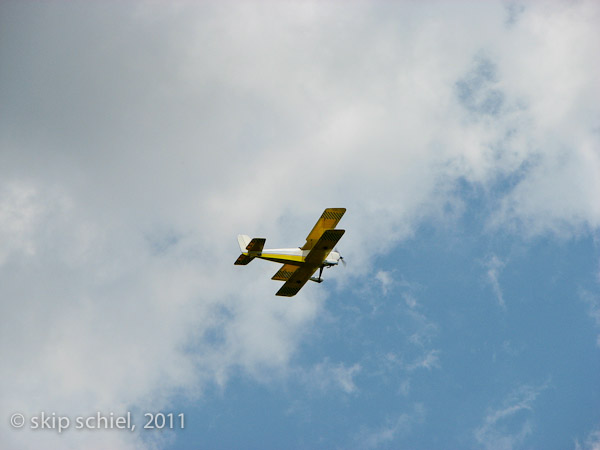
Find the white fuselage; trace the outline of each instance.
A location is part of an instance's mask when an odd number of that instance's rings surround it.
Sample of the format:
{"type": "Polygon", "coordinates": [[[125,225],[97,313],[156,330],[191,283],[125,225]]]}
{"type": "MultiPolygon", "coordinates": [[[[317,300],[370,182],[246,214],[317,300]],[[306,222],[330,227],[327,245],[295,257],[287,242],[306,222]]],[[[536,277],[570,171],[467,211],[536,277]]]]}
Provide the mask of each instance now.
{"type": "MultiPolygon", "coordinates": [[[[300,265],[304,262],[307,255],[309,254],[310,250],[303,250],[300,248],[282,248],[280,249],[263,249],[262,252],[254,254],[251,252],[247,253],[258,258],[285,264],[300,265]]],[[[323,266],[329,266],[338,265],[340,258],[340,254],[336,251],[331,251],[323,262],[323,266]]]]}

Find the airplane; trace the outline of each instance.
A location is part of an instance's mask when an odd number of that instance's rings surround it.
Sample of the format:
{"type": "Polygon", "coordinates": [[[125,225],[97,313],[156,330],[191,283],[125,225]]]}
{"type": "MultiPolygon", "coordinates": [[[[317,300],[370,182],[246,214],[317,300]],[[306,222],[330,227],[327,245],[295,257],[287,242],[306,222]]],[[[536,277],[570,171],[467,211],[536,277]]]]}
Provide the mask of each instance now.
{"type": "Polygon", "coordinates": [[[271,279],[285,282],[275,295],[280,296],[293,297],[309,280],[319,283],[323,281],[322,276],[323,268],[338,265],[339,261],[345,262],[339,252],[334,247],[346,231],[335,227],[345,213],[346,208],[327,208],[323,213],[307,237],[304,245],[298,248],[264,249],[266,238],[251,238],[246,235],[238,235],[238,243],[242,252],[233,265],[246,265],[255,258],[278,262],[284,264],[271,279]],[[312,277],[318,268],[319,269],[319,277],[312,277]]]}

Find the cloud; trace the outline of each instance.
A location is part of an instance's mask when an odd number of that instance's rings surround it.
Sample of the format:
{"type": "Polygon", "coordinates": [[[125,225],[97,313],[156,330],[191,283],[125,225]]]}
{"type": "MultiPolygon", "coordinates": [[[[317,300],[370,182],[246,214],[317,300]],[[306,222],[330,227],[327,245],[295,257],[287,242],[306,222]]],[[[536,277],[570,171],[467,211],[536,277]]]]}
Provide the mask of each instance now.
{"type": "Polygon", "coordinates": [[[409,293],[404,293],[402,296],[407,306],[411,309],[415,309],[418,305],[417,301],[413,295],[409,293]]]}
{"type": "Polygon", "coordinates": [[[497,67],[490,59],[482,55],[478,55],[475,59],[473,68],[462,78],[456,82],[456,89],[459,102],[464,108],[475,115],[475,117],[498,116],[502,111],[504,100],[504,92],[496,87],[498,82],[497,75],[497,67]]]}
{"type": "Polygon", "coordinates": [[[548,387],[547,383],[539,386],[521,385],[504,399],[501,407],[490,410],[485,417],[482,425],[474,431],[475,440],[487,450],[508,450],[522,447],[527,437],[533,433],[533,426],[529,416],[533,415],[533,405],[537,397],[548,387]]]}
{"type": "Polygon", "coordinates": [[[530,236],[545,233],[566,236],[598,228],[600,215],[597,203],[592,200],[600,191],[597,174],[600,167],[600,157],[598,153],[597,100],[600,96],[600,88],[591,81],[600,73],[600,66],[594,63],[584,70],[579,70],[588,64],[588,51],[599,46],[599,38],[587,34],[599,16],[598,7],[591,2],[582,2],[572,9],[567,2],[558,2],[547,8],[527,8],[521,15],[514,29],[507,37],[513,45],[518,41],[527,46],[536,46],[537,52],[509,53],[510,45],[498,49],[497,62],[500,69],[502,83],[521,106],[521,119],[515,124],[520,131],[510,139],[525,137],[522,146],[511,145],[510,152],[520,148],[530,158],[531,164],[527,174],[503,200],[496,219],[498,224],[512,224],[519,232],[530,236]],[[520,76],[530,70],[535,70],[536,76],[520,76]],[[555,53],[544,56],[549,47],[556,48],[555,53]],[[525,53],[532,57],[524,58],[525,53]]]}
{"type": "Polygon", "coordinates": [[[422,358],[415,361],[407,366],[407,370],[412,371],[419,368],[424,368],[430,370],[433,368],[440,368],[439,357],[440,350],[431,350],[422,357],[422,358]]]}
{"type": "Polygon", "coordinates": [[[28,186],[17,183],[13,183],[3,186],[2,192],[0,192],[0,230],[2,230],[2,234],[0,242],[0,264],[2,264],[15,253],[29,255],[33,255],[35,251],[31,237],[32,229],[41,212],[34,200],[35,192],[28,186]]]}
{"type": "Polygon", "coordinates": [[[375,275],[375,279],[380,282],[381,286],[382,293],[386,296],[388,292],[394,281],[392,276],[390,272],[389,271],[379,270],[375,275]]]}
{"type": "MultiPolygon", "coordinates": [[[[287,376],[291,357],[333,291],[310,286],[290,303],[273,297],[277,285],[268,280],[276,268],[256,262],[245,268],[234,267],[237,232],[264,236],[276,246],[299,245],[325,206],[345,206],[343,252],[349,262],[346,279],[372,274],[375,258],[414,233],[424,220],[445,221],[445,206],[454,202],[459,180],[489,189],[495,207],[489,225],[528,235],[551,233],[566,236],[598,227],[598,118],[597,1],[528,6],[508,28],[502,3],[470,5],[469,15],[451,5],[339,3],[229,4],[210,3],[1,3],[0,52],[5,63],[0,71],[0,145],[0,259],[2,416],[19,409],[29,414],[48,408],[70,412],[166,405],[177,391],[199,397],[209,385],[225,386],[231,374],[240,371],[258,380],[287,376]]],[[[54,446],[80,448],[87,435],[18,434],[2,429],[2,440],[14,446],[54,446]]],[[[343,391],[352,392],[358,367],[326,365],[319,369],[332,376],[343,391]]],[[[132,448],[141,443],[139,435],[94,434],[98,448],[132,448]]],[[[424,320],[411,339],[419,345],[429,340],[433,327],[424,320]]],[[[430,352],[430,366],[434,368],[437,354],[430,352]]]]}
{"type": "MultiPolygon", "coordinates": [[[[302,303],[284,304],[273,295],[273,285],[251,286],[242,294],[226,280],[232,275],[232,261],[213,261],[198,256],[204,247],[199,236],[187,236],[160,248],[129,224],[85,218],[79,206],[60,195],[28,185],[5,189],[2,202],[4,214],[0,234],[15,243],[6,251],[0,274],[2,297],[2,377],[12,388],[3,390],[2,414],[23,412],[28,418],[42,411],[73,415],[102,411],[120,414],[131,409],[161,408],[169,404],[170,398],[183,387],[189,396],[199,398],[207,384],[224,385],[232,372],[240,369],[258,379],[269,379],[285,368],[302,330],[319,309],[318,303],[307,295],[302,303]],[[12,213],[14,204],[21,213],[12,213]]],[[[54,441],[63,448],[80,447],[85,440],[85,433],[53,435],[14,433],[6,436],[15,446],[54,441]]],[[[98,447],[129,448],[140,435],[124,436],[122,440],[109,433],[100,433],[96,438],[98,447]]],[[[350,390],[352,380],[339,374],[343,387],[350,390]]],[[[250,285],[249,273],[241,276],[250,285]]]]}
{"type": "Polygon", "coordinates": [[[504,299],[503,293],[499,283],[499,277],[501,269],[504,267],[504,263],[495,255],[493,255],[486,261],[485,265],[487,268],[487,277],[500,306],[504,309],[506,309],[506,305],[504,299]]]}
{"type": "Polygon", "coordinates": [[[528,236],[548,231],[558,235],[568,237],[574,233],[579,234],[596,229],[600,224],[600,210],[596,202],[592,202],[592,197],[600,193],[600,184],[594,176],[600,171],[600,159],[597,142],[580,142],[577,153],[567,148],[546,156],[532,168],[529,176],[516,186],[510,195],[503,199],[498,215],[511,226],[525,225],[521,228],[528,236]]]}
{"type": "MultiPolygon", "coordinates": [[[[580,289],[579,295],[584,301],[588,306],[588,314],[590,318],[594,321],[596,328],[600,328],[600,300],[597,295],[595,295],[586,290],[580,289]]],[[[599,333],[596,343],[600,348],[600,335],[599,333]]]]}
{"type": "Polygon", "coordinates": [[[386,420],[385,424],[377,428],[363,428],[356,439],[359,444],[359,448],[379,448],[382,446],[388,445],[395,440],[410,433],[414,427],[425,420],[426,410],[424,406],[420,403],[414,404],[411,412],[399,414],[397,417],[391,418],[386,420]]]}
{"type": "Polygon", "coordinates": [[[600,450],[600,428],[595,430],[591,431],[582,444],[577,439],[575,442],[575,450],[600,450]]]}
{"type": "Polygon", "coordinates": [[[505,1],[506,15],[506,26],[510,26],[514,25],[517,21],[519,17],[525,10],[525,6],[515,1],[505,1]]]}
{"type": "Polygon", "coordinates": [[[345,393],[350,394],[358,392],[358,388],[355,383],[354,378],[362,369],[361,365],[356,363],[349,367],[342,363],[335,364],[326,359],[315,365],[310,370],[301,372],[300,377],[307,384],[309,388],[315,388],[321,391],[326,392],[339,389],[345,393]]]}

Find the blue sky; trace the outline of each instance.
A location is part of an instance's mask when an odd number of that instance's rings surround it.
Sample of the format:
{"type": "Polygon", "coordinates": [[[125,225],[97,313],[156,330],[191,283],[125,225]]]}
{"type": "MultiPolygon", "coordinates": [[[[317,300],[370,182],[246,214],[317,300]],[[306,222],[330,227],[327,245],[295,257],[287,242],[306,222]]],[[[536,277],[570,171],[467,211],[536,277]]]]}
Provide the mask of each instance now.
{"type": "Polygon", "coordinates": [[[0,386],[1,440],[9,449],[50,448],[178,449],[207,448],[600,449],[600,176],[598,27],[600,12],[597,2],[226,2],[8,2],[0,9],[0,203],[0,386]],[[263,260],[236,267],[238,233],[267,238],[267,247],[299,246],[325,207],[347,207],[339,248],[349,265],[326,270],[324,284],[310,283],[292,300],[274,296],[280,284],[269,279],[279,267],[263,260]],[[131,411],[137,430],[31,430],[31,419],[45,413],[73,418],[131,411]],[[142,430],[145,412],[185,413],[185,430],[142,430]],[[24,414],[23,430],[9,426],[14,413],[24,414]]]}
{"type": "Polygon", "coordinates": [[[194,439],[207,448],[266,447],[276,448],[290,444],[298,448],[573,448],[599,420],[597,336],[587,296],[597,291],[597,247],[590,237],[555,243],[544,238],[527,241],[509,236],[491,236],[481,232],[481,223],[471,216],[466,224],[462,219],[450,229],[424,227],[391,254],[380,257],[374,266],[389,275],[389,286],[377,285],[366,291],[357,286],[337,291],[328,298],[327,317],[317,320],[318,335],[307,338],[291,362],[297,371],[307,364],[344,372],[349,377],[336,386],[316,386],[297,374],[284,382],[253,383],[243,376],[236,378],[225,391],[208,395],[191,417],[198,415],[198,428],[193,428],[194,439]],[[490,272],[490,260],[503,261],[495,276],[502,298],[500,302],[490,272]]]}

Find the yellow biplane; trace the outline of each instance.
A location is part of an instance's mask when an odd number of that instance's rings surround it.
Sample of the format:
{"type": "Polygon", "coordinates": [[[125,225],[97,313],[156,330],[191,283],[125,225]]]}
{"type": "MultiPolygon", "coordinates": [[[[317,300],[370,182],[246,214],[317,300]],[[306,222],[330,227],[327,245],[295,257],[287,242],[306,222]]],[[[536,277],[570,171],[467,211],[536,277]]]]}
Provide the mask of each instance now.
{"type": "Polygon", "coordinates": [[[264,249],[266,238],[257,238],[251,239],[246,235],[238,235],[238,242],[242,253],[234,263],[236,265],[246,265],[255,258],[259,258],[284,264],[272,278],[272,280],[286,281],[275,295],[290,297],[296,295],[301,288],[310,280],[319,283],[323,281],[322,276],[323,268],[338,265],[339,261],[345,262],[339,252],[334,248],[346,230],[334,229],[345,213],[346,208],[327,208],[323,213],[307,237],[304,246],[298,248],[264,249]],[[319,268],[319,277],[312,276],[319,268]]]}

